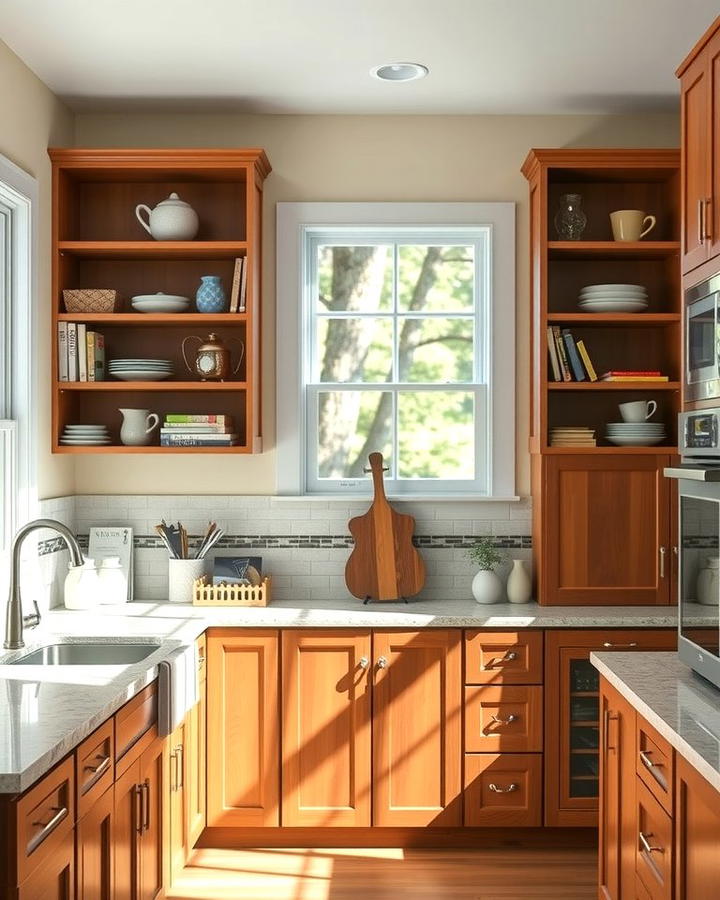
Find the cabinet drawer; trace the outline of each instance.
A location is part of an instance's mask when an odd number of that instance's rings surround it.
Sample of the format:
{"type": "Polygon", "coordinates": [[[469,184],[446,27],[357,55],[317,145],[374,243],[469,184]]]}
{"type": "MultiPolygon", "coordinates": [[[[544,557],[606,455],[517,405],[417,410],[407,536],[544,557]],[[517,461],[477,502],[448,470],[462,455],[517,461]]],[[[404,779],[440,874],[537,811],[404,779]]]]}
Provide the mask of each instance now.
{"type": "Polygon", "coordinates": [[[466,631],[465,640],[465,684],[543,684],[543,632],[491,632],[481,631],[466,631]]]}
{"type": "Polygon", "coordinates": [[[77,819],[81,819],[94,803],[114,781],[114,723],[112,717],[78,746],[75,756],[75,776],[77,791],[77,819]]]}
{"type": "Polygon", "coordinates": [[[17,892],[17,900],[70,900],[75,897],[74,856],[74,830],[65,828],[57,848],[41,867],[36,869],[26,880],[21,883],[17,892]]]}
{"type": "Polygon", "coordinates": [[[542,756],[538,754],[466,754],[465,759],[465,770],[464,825],[471,827],[535,827],[541,825],[542,769],[542,756]]]}
{"type": "Polygon", "coordinates": [[[635,850],[636,871],[652,900],[672,900],[672,820],[647,788],[642,780],[637,779],[635,850]]]}
{"type": "Polygon", "coordinates": [[[668,814],[673,815],[673,805],[674,755],[672,747],[648,722],[638,715],[637,720],[636,761],[636,772],[650,791],[664,808],[668,814]]]}
{"type": "Polygon", "coordinates": [[[23,882],[37,867],[45,864],[55,856],[64,844],[67,833],[72,831],[75,817],[74,800],[75,791],[73,757],[68,757],[18,800],[16,808],[17,858],[18,882],[23,882]]]}
{"type": "Polygon", "coordinates": [[[542,686],[478,686],[465,688],[465,752],[538,752],[542,750],[542,686]]]}
{"type": "Polygon", "coordinates": [[[122,772],[135,759],[156,736],[157,714],[157,685],[154,681],[122,707],[115,715],[115,762],[123,761],[122,772]],[[144,735],[148,735],[147,739],[140,742],[144,735]]]}

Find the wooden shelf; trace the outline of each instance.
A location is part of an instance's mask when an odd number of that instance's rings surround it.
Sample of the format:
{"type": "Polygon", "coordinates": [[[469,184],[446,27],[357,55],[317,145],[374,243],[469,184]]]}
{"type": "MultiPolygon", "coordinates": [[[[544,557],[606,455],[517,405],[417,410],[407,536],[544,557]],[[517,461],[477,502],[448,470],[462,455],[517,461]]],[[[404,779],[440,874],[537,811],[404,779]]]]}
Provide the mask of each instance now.
{"type": "Polygon", "coordinates": [[[577,312],[563,313],[548,313],[547,318],[548,323],[569,325],[596,326],[618,325],[644,327],[651,325],[672,325],[679,324],[682,318],[680,313],[581,313],[577,312]]]}
{"type": "Polygon", "coordinates": [[[82,454],[189,454],[207,453],[218,454],[248,454],[252,452],[251,448],[244,445],[240,445],[229,447],[163,447],[155,445],[151,446],[135,447],[116,445],[98,447],[86,446],[68,446],[58,445],[53,448],[53,453],[74,455],[82,454]]]}
{"type": "Polygon", "coordinates": [[[189,325],[228,326],[246,323],[248,319],[248,313],[224,313],[218,314],[196,313],[134,313],[62,313],[57,316],[58,321],[115,326],[189,325]]]}
{"type": "Polygon", "coordinates": [[[223,382],[179,381],[165,380],[167,381],[111,381],[89,382],[57,382],[57,386],[60,391],[95,392],[132,391],[199,391],[203,392],[232,391],[245,391],[248,387],[246,382],[227,381],[223,382]]]}
{"type": "Polygon", "coordinates": [[[246,255],[248,248],[247,241],[189,241],[185,242],[139,241],[59,241],[56,246],[60,255],[69,255],[79,258],[118,259],[230,259],[246,255]]]}
{"type": "Polygon", "coordinates": [[[624,382],[606,382],[602,381],[592,382],[548,382],[548,390],[553,391],[635,391],[639,390],[658,391],[678,391],[681,387],[680,383],[675,381],[663,382],[630,381],[624,382]]]}
{"type": "Polygon", "coordinates": [[[617,259],[632,260],[660,260],[680,254],[680,241],[651,241],[629,242],[601,241],[548,241],[548,259],[591,259],[595,260],[602,259],[613,260],[617,259]]]}
{"type": "Polygon", "coordinates": [[[630,447],[610,446],[582,447],[555,447],[547,446],[542,449],[542,454],[557,455],[587,455],[591,456],[600,455],[660,455],[664,456],[677,454],[678,450],[675,446],[656,445],[652,446],[634,446],[630,447]]]}

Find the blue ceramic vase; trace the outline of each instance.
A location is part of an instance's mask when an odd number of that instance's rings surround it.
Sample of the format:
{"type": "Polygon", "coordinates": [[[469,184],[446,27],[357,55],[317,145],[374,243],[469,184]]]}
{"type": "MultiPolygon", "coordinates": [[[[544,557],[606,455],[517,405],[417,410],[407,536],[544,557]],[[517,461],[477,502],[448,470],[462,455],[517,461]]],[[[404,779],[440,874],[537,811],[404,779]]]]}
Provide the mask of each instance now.
{"type": "Polygon", "coordinates": [[[227,298],[220,277],[213,275],[203,275],[201,278],[201,283],[196,293],[196,307],[198,312],[203,313],[222,313],[228,311],[227,298]]]}

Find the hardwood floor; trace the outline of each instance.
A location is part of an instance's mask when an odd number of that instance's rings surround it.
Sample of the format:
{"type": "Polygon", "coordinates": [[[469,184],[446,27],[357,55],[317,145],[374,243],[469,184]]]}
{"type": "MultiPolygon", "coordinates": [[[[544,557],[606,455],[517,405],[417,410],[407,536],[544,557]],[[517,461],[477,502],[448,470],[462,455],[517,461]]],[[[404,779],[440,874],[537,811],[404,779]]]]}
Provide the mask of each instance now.
{"type": "Polygon", "coordinates": [[[477,849],[447,850],[379,848],[369,849],[313,849],[197,850],[166,896],[175,900],[343,900],[401,900],[408,897],[441,900],[594,900],[597,896],[597,864],[595,846],[568,846],[561,840],[548,840],[545,846],[519,847],[507,842],[477,849]]]}

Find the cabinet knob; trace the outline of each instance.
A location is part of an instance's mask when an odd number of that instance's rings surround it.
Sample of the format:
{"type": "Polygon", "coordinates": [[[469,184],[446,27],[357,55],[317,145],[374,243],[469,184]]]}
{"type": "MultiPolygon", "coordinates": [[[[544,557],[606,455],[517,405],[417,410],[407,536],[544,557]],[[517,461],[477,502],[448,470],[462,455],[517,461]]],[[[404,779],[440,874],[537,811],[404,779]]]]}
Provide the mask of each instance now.
{"type": "Polygon", "coordinates": [[[496,715],[491,715],[491,721],[497,724],[502,726],[510,724],[517,720],[518,716],[514,714],[509,714],[507,717],[503,718],[496,715]]]}
{"type": "Polygon", "coordinates": [[[358,663],[359,667],[364,670],[368,668],[369,664],[369,660],[366,656],[362,656],[364,657],[361,657],[358,663]]]}
{"type": "Polygon", "coordinates": [[[388,661],[386,657],[382,656],[380,656],[377,661],[377,666],[379,669],[383,669],[387,668],[388,664],[388,661]]]}
{"type": "Polygon", "coordinates": [[[514,792],[518,789],[518,785],[516,783],[512,783],[504,788],[493,783],[488,784],[488,789],[493,792],[502,794],[514,792]]]}

